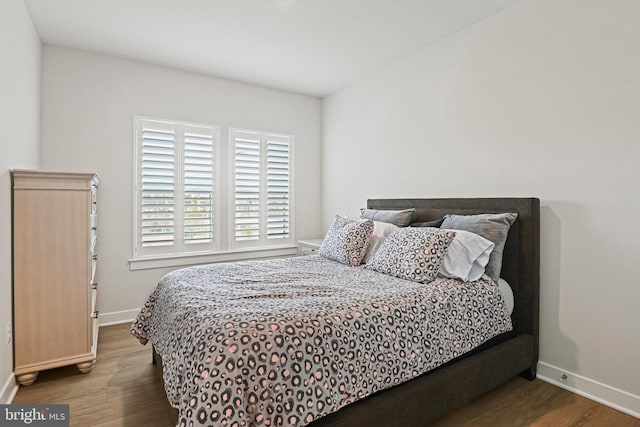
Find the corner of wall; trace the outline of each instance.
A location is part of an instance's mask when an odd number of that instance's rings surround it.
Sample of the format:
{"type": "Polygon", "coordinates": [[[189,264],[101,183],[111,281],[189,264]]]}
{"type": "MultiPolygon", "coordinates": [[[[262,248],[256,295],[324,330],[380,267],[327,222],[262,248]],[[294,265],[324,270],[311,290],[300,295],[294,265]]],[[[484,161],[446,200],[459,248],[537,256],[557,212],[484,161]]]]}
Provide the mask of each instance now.
{"type": "Polygon", "coordinates": [[[0,357],[0,403],[10,403],[18,389],[13,372],[13,348],[11,343],[5,340],[5,325],[12,324],[12,265],[11,234],[11,187],[10,170],[17,168],[37,168],[39,164],[42,44],[24,0],[3,1],[3,12],[0,16],[0,67],[3,72],[3,77],[0,81],[0,114],[3,118],[3,125],[0,129],[0,237],[0,284],[0,357]]]}

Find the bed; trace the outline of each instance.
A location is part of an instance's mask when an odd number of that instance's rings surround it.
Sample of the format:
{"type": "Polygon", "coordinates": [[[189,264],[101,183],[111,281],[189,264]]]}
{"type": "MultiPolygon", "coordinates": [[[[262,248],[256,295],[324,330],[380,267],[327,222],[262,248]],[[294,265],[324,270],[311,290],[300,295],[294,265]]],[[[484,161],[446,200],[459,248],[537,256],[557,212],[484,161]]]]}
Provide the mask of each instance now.
{"type": "MultiPolygon", "coordinates": [[[[350,389],[349,384],[337,384],[331,373],[335,371],[330,357],[321,358],[323,345],[331,352],[329,345],[321,340],[314,341],[291,342],[296,345],[317,345],[320,350],[317,362],[324,362],[327,369],[314,371],[313,365],[309,364],[305,381],[310,393],[318,393],[308,399],[296,387],[300,386],[300,379],[281,386],[289,392],[289,399],[276,400],[280,390],[270,390],[274,383],[263,380],[266,395],[275,392],[274,405],[270,410],[284,411],[285,416],[277,418],[268,417],[272,425],[353,426],[391,425],[422,426],[488,391],[516,375],[522,375],[530,379],[535,377],[538,354],[539,233],[539,200],[532,198],[491,198],[487,199],[369,199],[366,206],[371,209],[392,210],[415,208],[411,222],[430,221],[447,214],[471,215],[476,214],[513,212],[519,215],[510,229],[504,249],[501,277],[509,283],[513,292],[514,306],[506,329],[501,320],[483,333],[482,344],[463,354],[448,352],[438,366],[417,366],[402,364],[403,369],[394,369],[394,377],[379,377],[385,386],[377,386],[376,381],[364,380],[369,371],[363,366],[361,378],[365,392],[350,389]],[[321,389],[331,389],[332,385],[340,388],[340,392],[349,398],[328,413],[316,410],[316,403],[324,398],[321,389]],[[296,405],[307,401],[314,411],[324,414],[320,419],[309,414],[303,406],[299,408],[300,417],[296,417],[296,405]],[[406,370],[417,372],[429,371],[411,379],[404,375],[406,370]]],[[[239,400],[233,405],[233,392],[218,383],[214,388],[217,395],[211,396],[208,389],[203,395],[187,388],[187,383],[197,386],[212,383],[214,374],[220,376],[220,371],[207,368],[205,359],[218,356],[225,357],[219,349],[217,354],[197,353],[195,348],[198,341],[183,331],[165,331],[154,335],[144,318],[151,316],[176,316],[166,307],[161,307],[154,298],[143,309],[138,326],[133,326],[134,335],[144,342],[150,339],[154,345],[154,359],[161,370],[165,365],[171,367],[163,373],[169,399],[175,403],[181,398],[175,395],[181,393],[182,403],[179,421],[218,425],[221,416],[230,415],[224,419],[232,419],[235,411],[249,406],[239,400]],[[193,357],[182,364],[174,361],[183,356],[167,345],[168,341],[179,342],[193,353],[193,357]],[[212,411],[199,412],[195,410],[210,400],[223,403],[215,418],[212,411]],[[188,372],[198,372],[198,379],[187,378],[188,372]],[[194,409],[185,416],[192,402],[194,409]],[[146,332],[141,334],[144,325],[146,332]]],[[[247,271],[248,278],[270,273],[260,268],[280,269],[277,263],[248,263],[214,268],[231,283],[242,283],[243,289],[252,287],[252,280],[245,280],[237,271],[247,271]],[[257,269],[253,276],[248,273],[250,269],[257,269]]],[[[298,285],[315,277],[319,278],[327,260],[309,258],[291,263],[295,273],[283,280],[298,285]]],[[[375,279],[369,271],[353,268],[339,269],[329,275],[341,276],[340,280],[369,281],[375,285],[375,279]]],[[[237,294],[233,287],[233,295],[226,298],[228,308],[241,311],[256,301],[256,289],[247,294],[237,294]],[[235,304],[240,299],[251,304],[235,304]]],[[[311,296],[314,305],[326,304],[331,295],[331,283],[319,281],[311,296]]],[[[265,352],[263,363],[282,366],[279,372],[291,381],[290,365],[286,365],[284,345],[282,361],[272,352],[265,352]]],[[[233,333],[219,339],[227,341],[226,357],[251,348],[251,337],[246,337],[246,348],[237,346],[233,333]]],[[[308,333],[309,337],[320,335],[321,324],[301,325],[300,332],[291,331],[291,336],[308,333]]],[[[206,288],[198,288],[198,279],[194,279],[196,291],[188,290],[192,298],[185,303],[176,302],[176,307],[191,304],[195,310],[200,309],[200,301],[192,296],[206,288]]],[[[364,355],[372,358],[369,367],[376,374],[388,362],[381,356],[378,365],[374,352],[364,355]]],[[[338,299],[333,305],[356,308],[348,310],[361,316],[363,311],[350,305],[360,297],[349,300],[347,294],[346,300],[338,299]]],[[[237,375],[238,389],[254,390],[252,380],[237,375]]],[[[252,368],[234,366],[242,358],[228,357],[236,371],[247,373],[261,365],[254,362],[252,368]]],[[[278,327],[266,317],[257,321],[248,329],[278,327]]],[[[193,328],[201,333],[204,320],[193,315],[193,328]]],[[[241,415],[259,425],[263,417],[255,413],[241,415]]],[[[279,289],[269,291],[267,305],[277,301],[279,289]]],[[[247,402],[254,402],[261,397],[246,393],[247,402]]],[[[366,321],[360,322],[355,316],[348,316],[360,328],[366,321]]],[[[443,282],[442,287],[455,288],[455,282],[443,282]]],[[[187,271],[188,276],[208,267],[203,267],[187,271]]],[[[175,277],[176,283],[183,283],[185,274],[175,277]]],[[[408,293],[405,299],[418,299],[414,293],[408,293]]],[[[296,346],[289,346],[289,352],[295,354],[296,346]]],[[[416,310],[414,317],[427,316],[416,310]]],[[[436,302],[438,294],[428,296],[436,302]]],[[[331,399],[326,399],[327,407],[331,408],[331,399]]],[[[304,285],[298,293],[308,292],[304,285]]],[[[371,324],[379,321],[372,318],[367,321],[371,324]]],[[[227,291],[223,289],[220,293],[222,299],[227,291]]],[[[172,295],[165,299],[177,301],[172,295]]],[[[309,348],[308,354],[313,354],[313,349],[309,348]]],[[[335,353],[342,350],[336,346],[335,353]]],[[[232,315],[228,322],[235,321],[232,315]]],[[[353,329],[347,334],[356,334],[353,329]]],[[[481,283],[477,289],[485,288],[481,283]]],[[[329,312],[329,308],[320,311],[329,312]]]]}

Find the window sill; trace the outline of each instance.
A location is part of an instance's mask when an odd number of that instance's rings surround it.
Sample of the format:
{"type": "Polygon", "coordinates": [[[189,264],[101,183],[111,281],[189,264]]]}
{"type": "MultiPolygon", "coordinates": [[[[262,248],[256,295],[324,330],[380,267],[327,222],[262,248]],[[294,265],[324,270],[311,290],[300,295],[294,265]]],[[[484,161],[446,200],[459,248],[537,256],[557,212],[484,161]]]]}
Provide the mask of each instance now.
{"type": "Polygon", "coordinates": [[[297,246],[291,245],[277,247],[256,249],[242,249],[233,251],[209,253],[203,253],[184,255],[165,255],[159,256],[134,258],[129,260],[130,271],[149,269],[171,267],[178,267],[221,262],[284,257],[297,255],[297,246]]]}

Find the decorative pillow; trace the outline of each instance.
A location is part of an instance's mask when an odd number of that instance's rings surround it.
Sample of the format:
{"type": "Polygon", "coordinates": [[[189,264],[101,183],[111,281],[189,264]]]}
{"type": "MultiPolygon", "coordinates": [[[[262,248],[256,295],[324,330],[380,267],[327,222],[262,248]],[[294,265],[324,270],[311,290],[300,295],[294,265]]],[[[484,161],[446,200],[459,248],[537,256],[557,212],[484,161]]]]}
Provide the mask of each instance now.
{"type": "Polygon", "coordinates": [[[455,230],[455,237],[449,246],[438,272],[439,276],[457,279],[467,282],[479,280],[485,272],[485,268],[490,258],[490,254],[494,248],[494,243],[474,233],[462,230],[455,230]]]}
{"type": "Polygon", "coordinates": [[[411,223],[410,226],[413,227],[431,227],[440,228],[444,220],[444,217],[439,219],[423,222],[419,222],[411,223]]]}
{"type": "Polygon", "coordinates": [[[396,225],[389,223],[377,221],[374,221],[374,225],[373,232],[370,239],[365,255],[362,261],[364,263],[369,262],[382,244],[386,237],[392,232],[398,228],[396,225]]]}
{"type": "Polygon", "coordinates": [[[500,276],[504,246],[506,241],[510,226],[514,223],[517,218],[517,213],[503,213],[499,214],[459,215],[446,215],[443,223],[442,228],[458,230],[465,230],[479,235],[493,242],[495,245],[485,269],[485,273],[496,282],[500,276]]]}
{"type": "Polygon", "coordinates": [[[318,254],[324,257],[347,265],[354,266],[360,265],[365,254],[374,226],[373,220],[354,220],[336,215],[319,249],[318,254]]]}
{"type": "Polygon", "coordinates": [[[411,227],[409,228],[400,228],[391,233],[384,241],[382,245],[365,268],[411,281],[422,283],[427,283],[435,279],[448,247],[455,236],[455,232],[448,230],[441,230],[433,228],[423,228],[411,227]]]}
{"type": "Polygon", "coordinates": [[[380,210],[361,208],[361,214],[360,218],[373,220],[382,222],[391,223],[399,227],[404,227],[410,224],[413,213],[415,210],[414,208],[402,210],[380,210]]]}

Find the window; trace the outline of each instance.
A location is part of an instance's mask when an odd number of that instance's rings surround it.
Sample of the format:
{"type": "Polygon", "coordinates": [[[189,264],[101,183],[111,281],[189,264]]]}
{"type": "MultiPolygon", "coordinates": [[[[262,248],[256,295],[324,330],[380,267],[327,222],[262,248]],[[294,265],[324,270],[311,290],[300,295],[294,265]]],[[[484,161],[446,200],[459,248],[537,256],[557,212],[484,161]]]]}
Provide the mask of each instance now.
{"type": "Polygon", "coordinates": [[[215,126],[135,116],[134,121],[134,162],[133,256],[130,262],[131,270],[260,257],[291,255],[296,253],[293,225],[293,183],[294,137],[290,135],[230,128],[228,145],[221,144],[219,127],[215,126]],[[229,161],[221,162],[220,152],[228,156],[229,161]],[[220,200],[229,202],[221,205],[220,200]]]}
{"type": "Polygon", "coordinates": [[[181,254],[214,250],[218,248],[219,239],[217,226],[219,206],[217,202],[219,127],[136,117],[134,121],[136,138],[135,175],[138,179],[135,186],[134,231],[134,258],[156,255],[181,254]]]}
{"type": "Polygon", "coordinates": [[[293,220],[292,201],[293,136],[231,128],[230,135],[233,173],[232,210],[231,216],[233,224],[231,243],[233,247],[265,247],[282,245],[293,242],[292,229],[293,220]]]}

